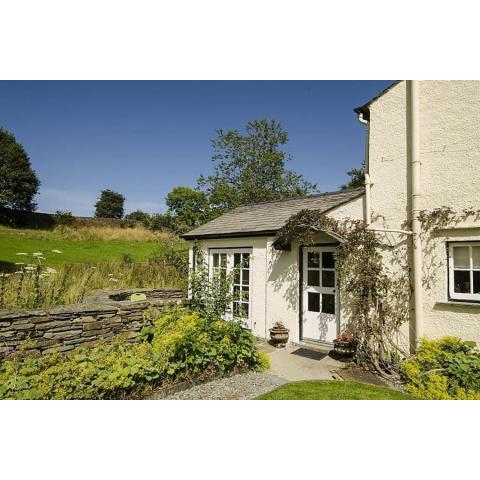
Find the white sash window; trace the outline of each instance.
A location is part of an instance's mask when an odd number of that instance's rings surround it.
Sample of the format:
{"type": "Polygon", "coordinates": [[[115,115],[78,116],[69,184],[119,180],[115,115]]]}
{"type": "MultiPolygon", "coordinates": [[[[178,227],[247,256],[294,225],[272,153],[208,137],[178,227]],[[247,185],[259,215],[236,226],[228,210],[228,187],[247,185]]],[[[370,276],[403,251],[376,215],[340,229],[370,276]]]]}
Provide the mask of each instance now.
{"type": "Polygon", "coordinates": [[[449,244],[449,297],[452,299],[463,300],[480,301],[480,242],[453,242],[449,244]]]}

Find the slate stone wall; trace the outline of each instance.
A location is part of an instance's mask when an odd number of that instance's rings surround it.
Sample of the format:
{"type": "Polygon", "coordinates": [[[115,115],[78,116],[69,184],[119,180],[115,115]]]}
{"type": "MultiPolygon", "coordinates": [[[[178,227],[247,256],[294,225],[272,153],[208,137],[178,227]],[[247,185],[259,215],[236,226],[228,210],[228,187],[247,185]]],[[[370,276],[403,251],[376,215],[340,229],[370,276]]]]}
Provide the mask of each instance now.
{"type": "Polygon", "coordinates": [[[0,311],[0,358],[11,350],[19,347],[23,342],[29,338],[36,341],[33,349],[41,353],[45,353],[55,350],[63,352],[72,350],[79,347],[87,347],[92,346],[98,342],[108,342],[121,333],[133,341],[139,336],[143,327],[152,323],[144,319],[144,312],[152,306],[161,309],[166,306],[179,305],[185,306],[189,303],[181,290],[153,289],[133,289],[97,293],[85,298],[84,303],[71,305],[57,306],[47,309],[25,310],[6,310],[0,311]],[[144,301],[129,301],[122,298],[129,298],[130,293],[144,293],[148,298],[144,301]]]}

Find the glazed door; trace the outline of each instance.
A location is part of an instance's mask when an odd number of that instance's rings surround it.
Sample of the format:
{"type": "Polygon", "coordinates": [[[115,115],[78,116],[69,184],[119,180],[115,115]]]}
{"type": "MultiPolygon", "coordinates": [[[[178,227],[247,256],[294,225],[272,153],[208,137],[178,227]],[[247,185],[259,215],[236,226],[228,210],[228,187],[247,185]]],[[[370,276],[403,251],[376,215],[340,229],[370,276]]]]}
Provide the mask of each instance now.
{"type": "Polygon", "coordinates": [[[302,319],[303,327],[302,335],[304,339],[311,339],[332,344],[338,333],[336,281],[335,260],[334,255],[335,247],[308,247],[303,250],[303,283],[302,287],[303,309],[302,319]]]}

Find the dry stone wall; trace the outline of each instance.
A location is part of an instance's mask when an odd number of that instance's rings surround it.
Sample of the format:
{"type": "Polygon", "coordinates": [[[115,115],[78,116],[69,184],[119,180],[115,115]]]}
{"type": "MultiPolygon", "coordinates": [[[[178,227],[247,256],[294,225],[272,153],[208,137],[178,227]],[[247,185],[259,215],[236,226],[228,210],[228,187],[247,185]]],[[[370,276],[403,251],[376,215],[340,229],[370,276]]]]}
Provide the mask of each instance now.
{"type": "Polygon", "coordinates": [[[31,348],[43,354],[55,350],[62,352],[69,351],[79,347],[88,347],[100,342],[109,342],[117,335],[122,334],[133,341],[139,336],[143,327],[150,325],[150,321],[144,319],[144,312],[151,307],[162,308],[175,305],[185,306],[189,303],[181,290],[153,289],[134,289],[97,293],[85,298],[84,303],[71,305],[57,306],[47,309],[25,310],[0,310],[0,357],[17,348],[28,339],[35,340],[31,348]],[[144,293],[147,298],[145,301],[129,301],[130,293],[144,293]]]}

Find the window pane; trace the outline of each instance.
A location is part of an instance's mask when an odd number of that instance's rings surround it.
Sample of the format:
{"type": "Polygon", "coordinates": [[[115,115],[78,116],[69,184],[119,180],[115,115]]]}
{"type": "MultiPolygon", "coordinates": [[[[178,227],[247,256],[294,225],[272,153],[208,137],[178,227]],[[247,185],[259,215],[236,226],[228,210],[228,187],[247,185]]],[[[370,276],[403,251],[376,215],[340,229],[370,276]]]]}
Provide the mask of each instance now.
{"type": "Polygon", "coordinates": [[[248,302],[249,298],[249,288],[247,285],[246,287],[242,287],[242,300],[248,302]]]}
{"type": "Polygon", "coordinates": [[[233,315],[235,316],[239,316],[240,308],[240,304],[238,302],[234,302],[233,305],[233,315]]]}
{"type": "Polygon", "coordinates": [[[335,272],[333,271],[327,271],[323,270],[322,273],[322,286],[325,287],[334,287],[335,285],[335,272]]]}
{"type": "Polygon", "coordinates": [[[476,294],[480,293],[480,271],[474,271],[473,274],[473,293],[476,294]]]}
{"type": "Polygon", "coordinates": [[[308,252],[308,267],[311,268],[319,268],[319,254],[314,252],[308,252]]]}
{"type": "Polygon", "coordinates": [[[320,281],[319,270],[308,270],[308,282],[307,282],[309,286],[320,286],[320,281]]]}
{"type": "Polygon", "coordinates": [[[244,285],[248,285],[249,283],[249,270],[247,269],[243,269],[242,272],[242,281],[244,285]]]}
{"type": "Polygon", "coordinates": [[[220,263],[221,261],[221,266],[222,268],[226,268],[227,264],[227,254],[221,254],[220,263]]]}
{"type": "Polygon", "coordinates": [[[335,314],[335,295],[329,294],[323,294],[322,297],[322,313],[333,314],[335,314]]]}
{"type": "Polygon", "coordinates": [[[234,286],[233,289],[233,296],[235,300],[239,300],[240,298],[240,291],[241,291],[239,286],[234,286]]]}
{"type": "Polygon", "coordinates": [[[248,303],[241,303],[243,304],[239,304],[239,316],[242,318],[248,318],[249,314],[249,307],[248,303]]]}
{"type": "Polygon", "coordinates": [[[241,262],[241,254],[239,253],[234,253],[234,266],[238,267],[241,262]]]}
{"type": "Polygon", "coordinates": [[[242,260],[244,269],[245,268],[249,268],[249,262],[250,254],[248,253],[244,253],[242,260]]]}
{"type": "Polygon", "coordinates": [[[454,265],[455,268],[470,268],[469,249],[469,247],[454,247],[453,249],[454,265]]]}
{"type": "Polygon", "coordinates": [[[312,292],[308,292],[308,311],[319,312],[320,310],[320,294],[318,293],[312,292]]]}
{"type": "Polygon", "coordinates": [[[213,265],[214,267],[218,267],[219,265],[219,254],[215,254],[217,253],[213,254],[213,265]]]}
{"type": "Polygon", "coordinates": [[[322,267],[325,268],[335,268],[335,261],[333,252],[322,252],[322,267]]]}
{"type": "Polygon", "coordinates": [[[480,246],[473,246],[472,248],[473,268],[477,268],[480,269],[480,246]]]}
{"type": "Polygon", "coordinates": [[[236,284],[240,284],[240,273],[241,275],[240,269],[236,268],[234,271],[234,283],[236,284]]]}
{"type": "Polygon", "coordinates": [[[470,271],[459,271],[455,270],[454,273],[454,292],[459,293],[470,293],[470,271]]]}

